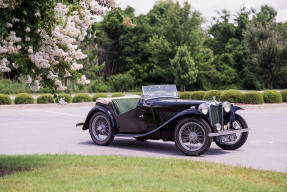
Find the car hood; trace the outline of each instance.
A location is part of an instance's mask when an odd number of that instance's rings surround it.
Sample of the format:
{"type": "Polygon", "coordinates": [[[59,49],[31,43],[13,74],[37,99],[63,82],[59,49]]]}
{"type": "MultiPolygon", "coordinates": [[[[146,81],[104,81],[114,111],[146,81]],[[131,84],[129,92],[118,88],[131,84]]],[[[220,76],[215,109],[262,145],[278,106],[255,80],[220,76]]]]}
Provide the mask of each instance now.
{"type": "Polygon", "coordinates": [[[191,100],[175,99],[156,99],[151,102],[151,103],[153,107],[188,107],[195,106],[193,107],[198,108],[199,105],[203,103],[205,103],[208,101],[198,100],[191,100]]]}

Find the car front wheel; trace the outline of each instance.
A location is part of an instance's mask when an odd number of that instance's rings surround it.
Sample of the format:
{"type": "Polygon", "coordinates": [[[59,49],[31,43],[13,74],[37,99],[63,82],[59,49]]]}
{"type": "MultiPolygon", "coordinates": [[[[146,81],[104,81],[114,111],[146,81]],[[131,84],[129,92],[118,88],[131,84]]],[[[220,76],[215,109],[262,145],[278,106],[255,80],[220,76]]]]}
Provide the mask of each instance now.
{"type": "Polygon", "coordinates": [[[211,129],[209,125],[205,120],[199,118],[195,118],[189,117],[191,118],[185,118],[180,121],[179,122],[176,126],[174,135],[175,139],[175,143],[178,149],[188,156],[197,156],[201,155],[207,151],[210,147],[212,140],[208,135],[211,131],[211,129]]]}
{"type": "MultiPolygon", "coordinates": [[[[231,135],[235,138],[233,141],[227,142],[223,142],[225,143],[220,142],[221,138],[219,137],[215,138],[215,141],[216,145],[225,150],[235,150],[241,147],[246,141],[248,137],[248,132],[244,132],[242,133],[238,133],[231,135]]],[[[235,115],[235,120],[234,125],[233,125],[235,129],[243,129],[248,127],[247,123],[246,122],[240,115],[236,114],[235,115]]]]}
{"type": "Polygon", "coordinates": [[[89,132],[92,139],[95,144],[100,145],[108,145],[113,141],[114,137],[113,130],[111,124],[111,122],[108,116],[102,112],[96,112],[92,117],[89,124],[89,132]]]}

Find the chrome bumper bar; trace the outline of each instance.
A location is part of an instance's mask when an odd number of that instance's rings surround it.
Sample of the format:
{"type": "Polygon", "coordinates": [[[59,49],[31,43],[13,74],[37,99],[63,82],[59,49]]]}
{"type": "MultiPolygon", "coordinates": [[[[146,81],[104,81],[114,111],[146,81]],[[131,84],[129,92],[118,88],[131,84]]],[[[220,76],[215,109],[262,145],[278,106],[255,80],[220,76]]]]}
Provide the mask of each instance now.
{"type": "Polygon", "coordinates": [[[247,129],[232,130],[220,131],[216,133],[209,133],[208,136],[211,137],[221,136],[224,135],[228,135],[237,133],[241,133],[250,131],[250,128],[245,128],[247,129]]]}

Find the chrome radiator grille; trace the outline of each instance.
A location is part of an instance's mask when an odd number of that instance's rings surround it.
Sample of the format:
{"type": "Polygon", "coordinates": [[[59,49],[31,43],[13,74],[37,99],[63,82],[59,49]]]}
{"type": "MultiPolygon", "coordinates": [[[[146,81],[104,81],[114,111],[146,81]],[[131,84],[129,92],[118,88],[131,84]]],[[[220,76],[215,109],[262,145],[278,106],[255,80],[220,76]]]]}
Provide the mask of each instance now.
{"type": "Polygon", "coordinates": [[[222,103],[221,103],[214,105],[215,104],[211,104],[210,107],[210,117],[211,123],[214,127],[215,125],[216,124],[220,124],[222,128],[224,124],[223,115],[223,108],[222,103]]]}

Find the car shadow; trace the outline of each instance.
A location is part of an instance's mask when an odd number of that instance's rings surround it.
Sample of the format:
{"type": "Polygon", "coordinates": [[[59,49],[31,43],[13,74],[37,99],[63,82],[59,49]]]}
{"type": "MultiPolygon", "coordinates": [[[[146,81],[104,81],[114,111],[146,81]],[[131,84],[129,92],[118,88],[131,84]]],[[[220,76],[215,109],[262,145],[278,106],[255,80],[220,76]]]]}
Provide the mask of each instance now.
{"type": "MultiPolygon", "coordinates": [[[[126,138],[117,138],[109,145],[104,147],[110,148],[114,148],[132,150],[136,151],[154,153],[166,155],[176,156],[180,156],[185,157],[185,155],[178,150],[173,142],[162,142],[149,140],[147,141],[138,141],[134,139],[126,138]]],[[[205,154],[201,156],[201,157],[213,155],[222,155],[227,154],[230,152],[217,148],[215,148],[211,147],[205,154]]],[[[85,141],[78,144],[87,145],[96,145],[91,141],[85,141]]]]}

